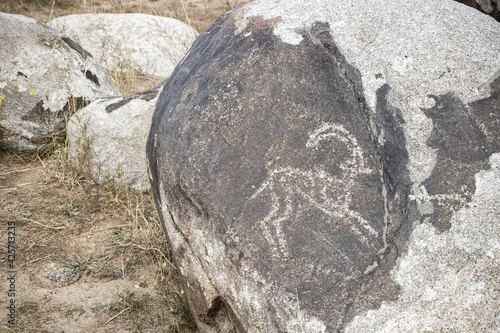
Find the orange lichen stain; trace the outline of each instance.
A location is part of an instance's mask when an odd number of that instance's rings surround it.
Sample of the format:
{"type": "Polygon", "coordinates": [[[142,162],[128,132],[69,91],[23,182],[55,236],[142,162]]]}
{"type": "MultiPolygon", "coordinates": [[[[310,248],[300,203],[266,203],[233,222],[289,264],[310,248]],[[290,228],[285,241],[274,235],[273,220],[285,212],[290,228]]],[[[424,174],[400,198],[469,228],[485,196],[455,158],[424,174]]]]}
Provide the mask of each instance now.
{"type": "Polygon", "coordinates": [[[262,17],[256,16],[255,16],[247,18],[248,22],[247,26],[249,26],[258,29],[273,26],[278,23],[282,21],[282,17],[281,16],[270,19],[263,19],[262,17]]]}

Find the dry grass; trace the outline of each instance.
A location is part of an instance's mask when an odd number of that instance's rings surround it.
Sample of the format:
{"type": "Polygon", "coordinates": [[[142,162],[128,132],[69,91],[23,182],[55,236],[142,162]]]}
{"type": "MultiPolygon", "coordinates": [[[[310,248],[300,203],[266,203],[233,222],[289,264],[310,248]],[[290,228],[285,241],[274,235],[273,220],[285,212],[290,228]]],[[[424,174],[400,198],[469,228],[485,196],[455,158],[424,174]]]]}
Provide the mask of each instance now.
{"type": "Polygon", "coordinates": [[[67,148],[64,144],[58,146],[48,155],[39,159],[35,157],[2,152],[0,158],[0,220],[16,222],[17,234],[18,270],[27,280],[19,286],[29,289],[19,294],[18,325],[8,328],[15,332],[49,332],[58,327],[58,318],[71,318],[77,314],[91,315],[90,311],[77,303],[63,304],[61,300],[48,302],[31,295],[42,295],[43,291],[74,287],[78,288],[81,283],[118,281],[121,286],[110,304],[105,304],[94,321],[105,331],[114,331],[118,328],[127,331],[174,332],[192,332],[194,325],[178,280],[177,273],[169,258],[168,245],[155,209],[151,194],[138,192],[124,186],[117,187],[114,183],[98,184],[86,173],[67,162],[67,148]],[[136,285],[140,293],[131,289],[136,285]],[[45,321],[53,324],[40,325],[45,321]],[[70,243],[74,244],[70,250],[70,243]]]}
{"type": "Polygon", "coordinates": [[[31,16],[43,22],[47,22],[57,17],[72,14],[95,13],[141,13],[175,18],[187,23],[200,32],[204,29],[219,16],[246,1],[242,0],[78,0],[74,1],[70,0],[8,0],[0,3],[0,11],[31,16]]]}

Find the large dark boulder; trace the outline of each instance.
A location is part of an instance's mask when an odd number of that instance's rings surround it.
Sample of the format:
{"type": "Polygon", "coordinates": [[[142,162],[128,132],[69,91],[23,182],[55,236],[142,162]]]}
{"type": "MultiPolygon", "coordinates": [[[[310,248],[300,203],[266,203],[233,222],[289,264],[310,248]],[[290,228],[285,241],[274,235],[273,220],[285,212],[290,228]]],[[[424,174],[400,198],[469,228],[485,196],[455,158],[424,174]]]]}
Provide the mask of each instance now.
{"type": "Polygon", "coordinates": [[[156,202],[200,332],[403,332],[417,330],[481,331],[496,325],[500,282],[489,268],[500,263],[500,222],[500,149],[499,74],[500,25],[491,18],[453,1],[329,1],[317,1],[313,7],[297,0],[261,0],[241,6],[217,20],[197,39],[187,57],[179,64],[159,97],[147,145],[151,180],[156,202]],[[474,301],[474,308],[467,307],[465,300],[474,301]],[[467,29],[472,23],[478,30],[467,29]]]}

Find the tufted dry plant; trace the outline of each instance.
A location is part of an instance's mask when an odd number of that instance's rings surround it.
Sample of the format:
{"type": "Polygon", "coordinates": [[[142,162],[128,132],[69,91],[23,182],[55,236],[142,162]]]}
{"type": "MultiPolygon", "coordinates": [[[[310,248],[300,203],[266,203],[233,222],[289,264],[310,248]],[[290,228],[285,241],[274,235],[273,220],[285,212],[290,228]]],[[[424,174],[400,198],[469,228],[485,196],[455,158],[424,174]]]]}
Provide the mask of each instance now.
{"type": "MultiPolygon", "coordinates": [[[[72,320],[86,319],[91,322],[84,328],[99,332],[122,330],[160,332],[191,332],[195,327],[177,277],[177,271],[170,261],[168,247],[150,192],[138,192],[123,185],[118,186],[114,180],[122,176],[118,173],[103,183],[92,173],[89,161],[93,159],[91,145],[91,137],[87,136],[80,143],[84,152],[77,159],[79,163],[69,163],[67,140],[58,135],[54,140],[41,147],[36,156],[19,155],[4,151],[0,152],[0,218],[3,226],[8,220],[16,223],[19,277],[19,288],[25,291],[19,293],[18,324],[14,327],[0,321],[0,330],[16,332],[50,332],[64,327],[65,322],[75,324],[72,320]],[[113,289],[109,304],[99,305],[82,304],[77,298],[65,304],[64,290],[80,290],[87,284],[102,284],[102,288],[113,289]],[[47,292],[63,295],[47,300],[47,292]]],[[[67,119],[83,106],[69,97],[67,119]]],[[[92,299],[96,294],[89,292],[81,294],[83,298],[92,299]]]]}

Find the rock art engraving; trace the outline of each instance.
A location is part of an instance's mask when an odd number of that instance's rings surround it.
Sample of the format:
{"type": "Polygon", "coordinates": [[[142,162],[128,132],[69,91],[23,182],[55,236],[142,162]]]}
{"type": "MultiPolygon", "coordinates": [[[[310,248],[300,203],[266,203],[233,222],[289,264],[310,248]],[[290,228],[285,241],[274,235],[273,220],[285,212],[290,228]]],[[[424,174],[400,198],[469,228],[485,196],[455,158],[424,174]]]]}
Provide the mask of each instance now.
{"type": "MultiPolygon", "coordinates": [[[[258,222],[266,240],[270,244],[274,258],[290,256],[283,225],[291,220],[293,210],[305,204],[313,207],[328,216],[333,228],[337,225],[348,224],[350,229],[354,233],[364,242],[368,243],[370,238],[377,235],[376,230],[357,212],[350,208],[352,200],[351,190],[355,184],[356,177],[362,174],[368,174],[373,171],[365,167],[362,151],[355,138],[341,125],[333,123],[323,123],[310,135],[305,147],[310,150],[319,149],[322,143],[328,141],[335,141],[334,149],[344,149],[348,156],[336,166],[341,171],[334,175],[326,166],[320,165],[308,170],[286,166],[275,168],[269,176],[249,199],[254,200],[263,194],[271,198],[271,208],[262,220],[258,222]]],[[[335,247],[332,241],[323,239],[323,241],[327,241],[330,248],[335,248],[336,252],[349,262],[349,258],[335,247]]]]}

